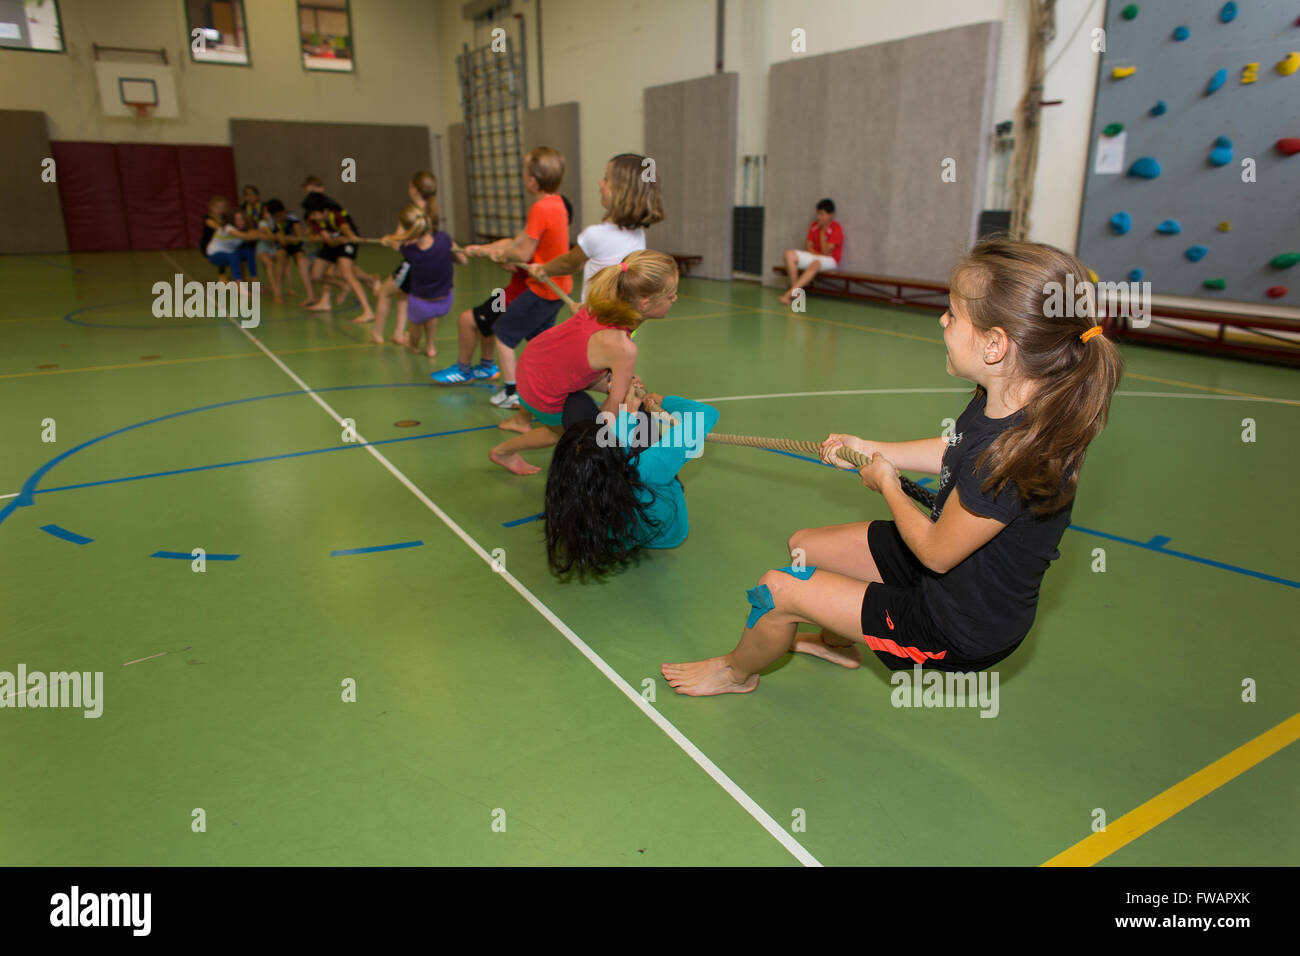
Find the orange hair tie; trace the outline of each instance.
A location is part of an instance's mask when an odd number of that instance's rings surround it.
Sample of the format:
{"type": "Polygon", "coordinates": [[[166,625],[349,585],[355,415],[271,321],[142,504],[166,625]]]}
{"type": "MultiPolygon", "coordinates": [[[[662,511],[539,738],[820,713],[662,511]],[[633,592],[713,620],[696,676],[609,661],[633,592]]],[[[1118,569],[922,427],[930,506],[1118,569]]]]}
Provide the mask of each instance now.
{"type": "Polygon", "coordinates": [[[1102,326],[1098,325],[1095,325],[1080,335],[1081,341],[1086,344],[1088,342],[1095,336],[1102,334],[1103,330],[1102,326]]]}

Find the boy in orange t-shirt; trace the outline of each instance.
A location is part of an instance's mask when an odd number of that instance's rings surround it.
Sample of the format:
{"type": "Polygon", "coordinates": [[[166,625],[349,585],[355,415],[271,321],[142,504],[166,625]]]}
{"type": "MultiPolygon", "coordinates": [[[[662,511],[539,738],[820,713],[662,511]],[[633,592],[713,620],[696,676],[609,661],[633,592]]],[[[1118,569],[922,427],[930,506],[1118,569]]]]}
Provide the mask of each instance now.
{"type": "MultiPolygon", "coordinates": [[[[526,289],[501,313],[476,311],[460,323],[458,364],[431,375],[435,383],[448,384],[465,381],[477,336],[494,337],[498,343],[497,356],[505,387],[491,398],[492,404],[504,408],[519,408],[515,376],[517,346],[553,326],[563,301],[545,284],[529,277],[526,289]]],[[[529,151],[523,162],[524,187],[537,198],[530,208],[524,230],[516,236],[487,244],[466,246],[465,251],[469,256],[487,257],[498,262],[512,261],[544,263],[569,252],[569,218],[563,200],[557,193],[563,178],[566,163],[561,153],[549,147],[538,147],[529,151]]],[[[555,284],[568,295],[572,289],[572,277],[555,277],[555,284]]]]}

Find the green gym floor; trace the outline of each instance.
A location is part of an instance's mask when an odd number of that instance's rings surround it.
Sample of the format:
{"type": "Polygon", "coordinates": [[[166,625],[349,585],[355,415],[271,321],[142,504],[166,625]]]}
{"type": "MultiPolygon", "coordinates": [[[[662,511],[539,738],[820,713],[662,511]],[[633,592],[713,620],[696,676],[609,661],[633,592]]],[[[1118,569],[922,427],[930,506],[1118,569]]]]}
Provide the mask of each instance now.
{"type": "MultiPolygon", "coordinates": [[[[249,335],[227,320],[154,318],[151,285],[178,272],[212,278],[197,252],[1,257],[0,458],[0,671],[103,671],[103,716],[66,709],[0,709],[6,784],[0,791],[0,863],[27,865],[284,864],[935,865],[1077,863],[1109,865],[1292,865],[1300,855],[1298,746],[1300,553],[1293,496],[1300,381],[1294,370],[1132,347],[1108,428],[1091,448],[1078,499],[1028,641],[1000,667],[999,715],[982,720],[977,709],[894,708],[888,672],[872,657],[856,672],[801,656],[777,661],[751,696],[678,698],[658,675],[659,663],[718,655],[733,648],[749,609],[744,593],[765,570],[790,563],[785,540],[797,528],[889,516],[881,500],[851,476],[788,455],[713,445],[682,471],[692,522],[688,541],[600,584],[560,583],[546,571],[540,521],[544,477],[515,478],[486,459],[502,435],[487,387],[433,388],[425,357],[365,343],[354,305],[328,318],[269,303],[249,335]],[[372,449],[341,441],[346,417],[372,449]],[[204,573],[191,570],[192,548],[209,555],[204,573]],[[42,442],[44,420],[55,420],[56,442],[42,442]]],[[[643,328],[639,372],[653,390],[716,402],[722,431],[819,440],[832,430],[891,440],[934,435],[965,406],[968,386],[946,376],[937,314],[816,297],[796,316],[756,285],[685,279],[671,315],[643,328]]],[[[484,298],[502,273],[481,262],[459,272],[454,314],[484,298]]],[[[454,317],[440,328],[440,368],[454,355],[454,317]]]]}

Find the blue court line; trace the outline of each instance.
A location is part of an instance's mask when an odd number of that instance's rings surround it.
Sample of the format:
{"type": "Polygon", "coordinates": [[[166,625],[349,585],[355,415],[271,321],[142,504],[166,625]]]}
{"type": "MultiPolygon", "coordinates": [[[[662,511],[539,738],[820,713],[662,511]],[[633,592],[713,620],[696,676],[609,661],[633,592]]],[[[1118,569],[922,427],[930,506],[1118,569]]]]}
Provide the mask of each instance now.
{"type": "Polygon", "coordinates": [[[88,440],[50,459],[26,479],[17,497],[11,499],[0,511],[0,523],[4,522],[17,508],[33,506],[38,483],[57,465],[72,455],[104,440],[140,428],[163,421],[199,412],[274,398],[293,396],[307,396],[311,394],[335,391],[407,387],[424,389],[434,387],[423,383],[383,383],[385,384],[340,386],[314,389],[310,393],[300,389],[210,404],[172,413],[119,428],[88,440]]]}
{"type": "Polygon", "coordinates": [[[545,512],[541,512],[533,515],[501,523],[505,527],[513,527],[541,519],[545,517],[545,512]]]}
{"type": "Polygon", "coordinates": [[[94,539],[80,535],[74,532],[69,531],[53,524],[49,524],[41,527],[41,529],[51,535],[76,544],[83,545],[92,542],[94,539]]]}
{"type": "MultiPolygon", "coordinates": [[[[190,552],[157,551],[150,555],[150,557],[184,560],[194,560],[195,556],[190,552]]],[[[232,561],[237,559],[241,555],[237,554],[225,554],[209,553],[204,556],[205,560],[212,561],[232,561]]]]}
{"type": "Polygon", "coordinates": [[[424,542],[420,540],[385,545],[335,550],[331,552],[331,557],[370,553],[395,550],[423,546],[424,542]]]}
{"type": "MultiPolygon", "coordinates": [[[[124,300],[124,301],[79,308],[65,314],[63,320],[82,327],[115,330],[173,330],[207,328],[227,324],[228,319],[224,317],[214,317],[210,318],[181,316],[163,323],[149,324],[96,323],[73,318],[82,313],[124,305],[133,305],[151,312],[152,303],[142,304],[137,300],[124,300]],[[199,319],[180,324],[185,319],[199,319]]],[[[259,319],[263,323],[273,321],[301,320],[309,317],[310,313],[304,311],[284,318],[268,319],[259,319]]]]}
{"type": "Polygon", "coordinates": [[[1157,535],[1146,542],[1139,541],[1071,524],[1071,529],[1144,549],[1244,575],[1300,589],[1300,582],[1256,571],[1198,556],[1165,548],[1164,545],[1170,541],[1170,537],[1157,535]]]}
{"type": "Polygon", "coordinates": [[[33,494],[41,494],[168,476],[305,456],[429,438],[443,437],[463,433],[496,428],[496,424],[388,439],[365,443],[350,443],[290,453],[192,467],[54,487],[37,490],[33,494]]]}

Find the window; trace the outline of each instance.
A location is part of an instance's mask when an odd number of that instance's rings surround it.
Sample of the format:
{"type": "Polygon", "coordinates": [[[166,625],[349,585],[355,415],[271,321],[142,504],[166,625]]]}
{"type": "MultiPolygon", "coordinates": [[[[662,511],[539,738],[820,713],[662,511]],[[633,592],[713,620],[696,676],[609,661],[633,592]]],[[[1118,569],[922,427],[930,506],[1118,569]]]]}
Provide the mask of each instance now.
{"type": "Polygon", "coordinates": [[[65,49],[57,0],[0,0],[0,48],[30,50],[63,53],[65,49]]]}
{"type": "Polygon", "coordinates": [[[354,69],[354,57],[349,0],[299,0],[298,7],[304,69],[351,73],[354,69]]]}
{"type": "Polygon", "coordinates": [[[251,61],[242,0],[185,0],[191,58],[194,62],[249,66],[251,61]]]}

